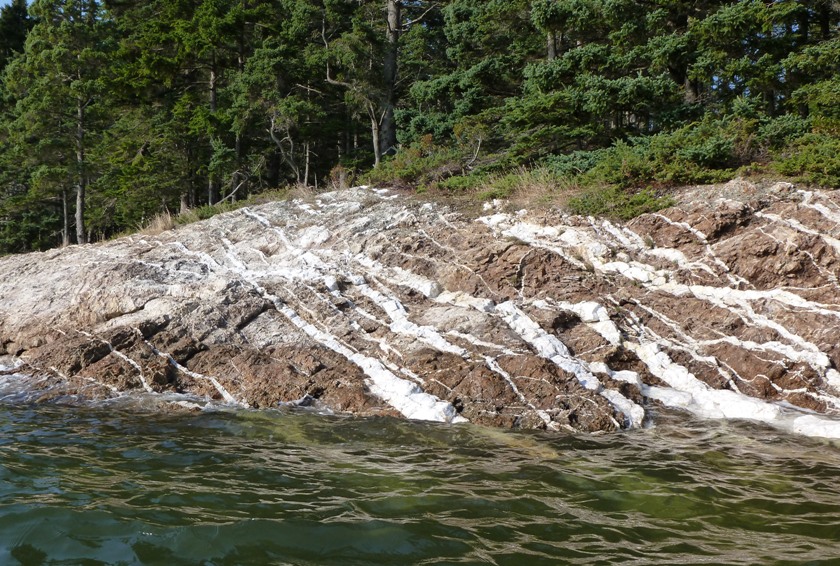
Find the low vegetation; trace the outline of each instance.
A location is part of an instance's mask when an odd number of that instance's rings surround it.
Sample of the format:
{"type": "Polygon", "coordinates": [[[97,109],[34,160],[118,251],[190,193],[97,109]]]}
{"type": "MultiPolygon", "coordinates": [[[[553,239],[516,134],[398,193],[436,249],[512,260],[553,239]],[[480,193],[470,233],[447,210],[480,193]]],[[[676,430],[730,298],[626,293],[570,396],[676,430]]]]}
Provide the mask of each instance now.
{"type": "Polygon", "coordinates": [[[340,188],[363,182],[425,192],[429,198],[453,196],[475,200],[509,198],[526,203],[563,205],[577,212],[625,217],[668,205],[671,188],[686,184],[713,183],[739,176],[780,176],[833,188],[840,184],[840,3],[824,0],[728,1],[624,0],[330,0],[190,1],[12,0],[0,9],[0,254],[110,237],[151,221],[167,226],[166,211],[191,209],[171,222],[202,218],[279,187],[340,188]]]}

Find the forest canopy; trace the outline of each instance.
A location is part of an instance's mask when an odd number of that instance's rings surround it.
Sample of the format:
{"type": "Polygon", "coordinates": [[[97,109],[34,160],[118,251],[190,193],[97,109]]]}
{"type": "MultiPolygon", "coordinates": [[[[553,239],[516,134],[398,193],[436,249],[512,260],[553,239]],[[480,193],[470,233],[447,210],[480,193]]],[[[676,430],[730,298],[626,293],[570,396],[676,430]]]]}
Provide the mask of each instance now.
{"type": "Polygon", "coordinates": [[[677,184],[723,180],[739,172],[768,171],[834,187],[840,183],[840,2],[825,0],[753,0],[722,2],[698,0],[86,0],[14,0],[0,10],[0,254],[105,238],[135,227],[162,211],[179,211],[243,199],[266,190],[293,185],[340,187],[356,178],[445,191],[483,190],[486,196],[507,195],[525,175],[587,189],[574,203],[584,212],[630,214],[643,210],[649,194],[677,184]]]}

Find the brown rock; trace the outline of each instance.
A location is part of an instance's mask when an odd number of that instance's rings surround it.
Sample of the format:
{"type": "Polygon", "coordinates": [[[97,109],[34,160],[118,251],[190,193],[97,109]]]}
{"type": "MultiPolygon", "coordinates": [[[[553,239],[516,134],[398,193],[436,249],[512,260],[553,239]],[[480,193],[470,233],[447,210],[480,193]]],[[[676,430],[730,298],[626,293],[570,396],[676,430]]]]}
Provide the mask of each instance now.
{"type": "MultiPolygon", "coordinates": [[[[361,415],[395,415],[395,409],[371,394],[370,383],[388,373],[452,405],[459,415],[483,425],[560,430],[612,430],[625,420],[598,391],[588,390],[550,359],[549,337],[561,341],[580,364],[605,364],[610,371],[634,371],[645,385],[667,387],[627,345],[657,342],[663,354],[712,388],[732,388],[771,402],[784,402],[827,413],[840,392],[829,387],[828,372],[840,364],[840,230],[832,211],[840,211],[840,197],[830,192],[806,193],[739,182],[684,191],[678,206],[619,225],[550,211],[529,215],[488,211],[494,217],[477,222],[442,205],[356,189],[321,195],[307,202],[272,203],[234,212],[156,236],[129,237],[101,244],[0,259],[0,355],[22,356],[29,364],[16,372],[47,379],[26,384],[43,400],[57,401],[79,395],[98,400],[119,392],[176,391],[222,400],[229,395],[242,404],[260,408],[295,402],[361,415]],[[596,324],[551,304],[597,302],[609,318],[596,324]],[[530,321],[518,326],[493,306],[511,300],[530,321]],[[388,304],[378,304],[370,290],[380,293],[388,304]]],[[[635,386],[598,374],[602,386],[646,408],[652,405],[635,386]]]]}

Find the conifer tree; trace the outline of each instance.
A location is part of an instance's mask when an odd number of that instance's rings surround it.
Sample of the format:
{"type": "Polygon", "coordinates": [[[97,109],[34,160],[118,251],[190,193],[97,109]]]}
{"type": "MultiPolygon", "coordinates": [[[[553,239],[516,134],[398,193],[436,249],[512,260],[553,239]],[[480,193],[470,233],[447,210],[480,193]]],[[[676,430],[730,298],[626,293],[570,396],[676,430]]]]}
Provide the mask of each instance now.
{"type": "Polygon", "coordinates": [[[14,0],[9,4],[0,8],[0,73],[15,53],[20,53],[23,49],[26,37],[33,24],[33,20],[28,15],[26,0],[14,0]]]}
{"type": "Polygon", "coordinates": [[[71,190],[75,193],[75,235],[77,243],[85,243],[88,239],[85,222],[87,191],[95,172],[91,166],[90,148],[99,134],[102,115],[102,81],[111,47],[110,24],[102,18],[102,7],[96,0],[36,0],[30,9],[37,22],[27,37],[22,55],[12,60],[5,70],[5,87],[15,101],[14,118],[10,126],[11,142],[19,147],[27,146],[38,161],[36,172],[31,181],[33,186],[48,185],[63,194],[65,217],[62,241],[69,243],[69,227],[67,195],[71,190]]]}

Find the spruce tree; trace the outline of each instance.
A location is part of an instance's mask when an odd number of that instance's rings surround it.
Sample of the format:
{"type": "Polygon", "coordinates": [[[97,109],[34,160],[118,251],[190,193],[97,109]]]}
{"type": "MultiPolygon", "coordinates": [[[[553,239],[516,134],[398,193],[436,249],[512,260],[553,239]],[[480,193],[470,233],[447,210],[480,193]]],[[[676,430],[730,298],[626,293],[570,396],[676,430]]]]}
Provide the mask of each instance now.
{"type": "MultiPolygon", "coordinates": [[[[37,0],[30,9],[37,22],[27,37],[22,55],[12,60],[5,70],[4,85],[15,102],[14,115],[10,125],[10,142],[19,148],[28,147],[37,162],[36,172],[31,180],[33,187],[48,186],[64,196],[65,210],[71,208],[66,200],[69,191],[75,193],[75,234],[77,243],[87,243],[88,237],[85,222],[87,190],[96,173],[92,166],[89,151],[101,131],[103,114],[102,101],[102,79],[112,47],[109,22],[103,19],[102,6],[95,0],[37,0]]],[[[69,221],[65,213],[64,243],[69,242],[69,221]]]]}
{"type": "Polygon", "coordinates": [[[0,73],[3,70],[14,54],[22,51],[26,37],[34,22],[29,16],[25,0],[14,0],[9,4],[0,8],[0,73]]]}

